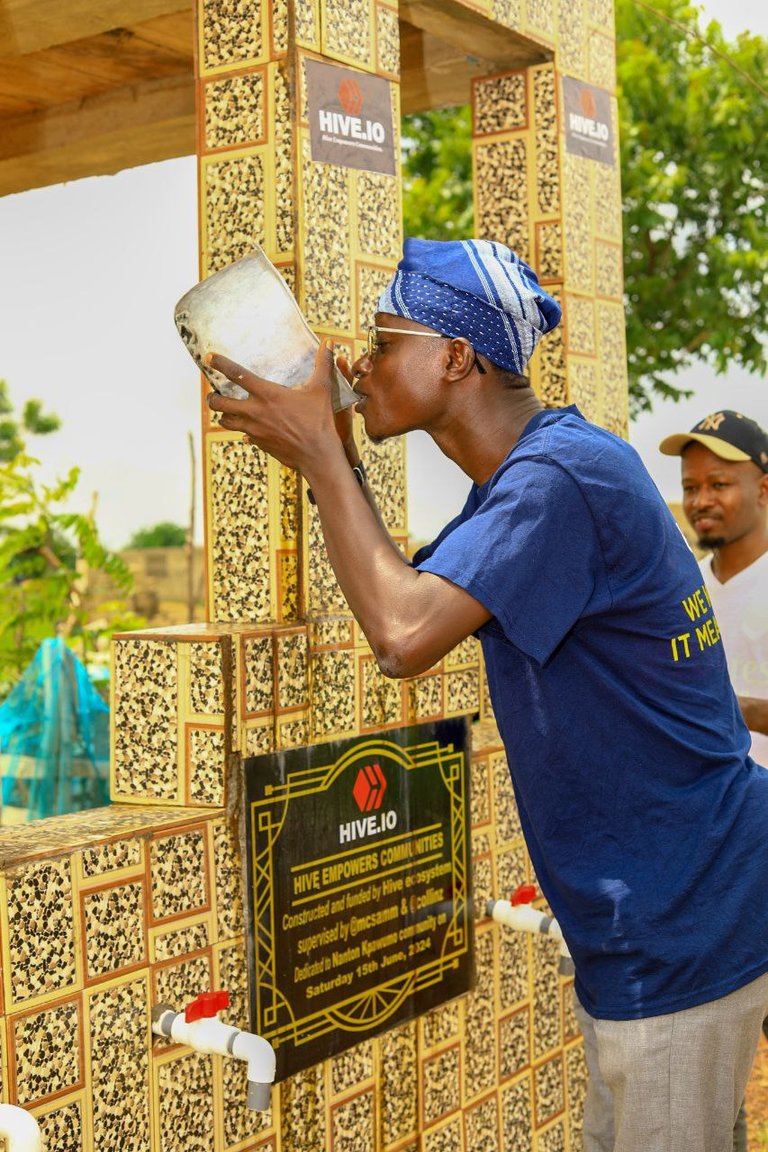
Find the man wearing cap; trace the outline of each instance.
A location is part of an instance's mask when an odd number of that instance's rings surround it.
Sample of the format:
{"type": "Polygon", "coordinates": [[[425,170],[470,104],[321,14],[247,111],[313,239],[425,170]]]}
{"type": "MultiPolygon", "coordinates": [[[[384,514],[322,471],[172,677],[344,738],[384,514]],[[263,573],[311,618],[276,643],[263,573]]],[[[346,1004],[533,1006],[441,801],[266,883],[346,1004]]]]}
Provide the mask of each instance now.
{"type": "Polygon", "coordinates": [[[753,420],[735,411],[723,410],[706,416],[689,432],[670,435],[659,444],[663,454],[682,456],[681,464],[684,512],[697,536],[700,547],[711,552],[700,564],[724,643],[731,677],[743,714],[752,735],[751,755],[760,763],[768,766],[768,517],[768,434],[753,420]]]}
{"type": "MultiPolygon", "coordinates": [[[[700,565],[723,640],[732,682],[752,738],[751,757],[768,766],[768,519],[768,434],[753,420],[733,410],[723,410],[704,417],[688,432],[667,436],[659,446],[663,454],[681,456],[683,509],[701,548],[711,552],[700,565]]],[[[742,1105],[734,1131],[733,1152],[747,1152],[746,1112],[742,1105]]],[[[766,1021],[762,1029],[768,1034],[766,1021]]]]}
{"type": "Polygon", "coordinates": [[[542,889],[560,923],[576,966],[576,988],[589,1032],[587,1051],[596,1054],[615,1106],[615,1133],[606,1146],[591,1131],[594,1103],[588,1094],[584,1149],[613,1148],[619,1152],[726,1152],[768,1004],[768,774],[748,759],[749,736],[730,685],[723,650],[696,561],[637,455],[624,441],[586,422],[574,407],[545,411],[523,373],[538,342],[560,319],[560,306],[540,287],[535,273],[502,243],[407,240],[395,277],[380,299],[368,346],[351,373],[368,436],[377,441],[423,428],[472,481],[465,506],[409,566],[381,525],[347,421],[334,422],[329,396],[332,351],[322,346],[314,374],[302,389],[283,389],[216,355],[211,364],[251,393],[245,401],[209,396],[224,428],[237,430],[304,476],[314,495],[331,564],[383,672],[393,678],[422,674],[472,633],[481,639],[495,716],[504,741],[526,841],[542,889]]]}

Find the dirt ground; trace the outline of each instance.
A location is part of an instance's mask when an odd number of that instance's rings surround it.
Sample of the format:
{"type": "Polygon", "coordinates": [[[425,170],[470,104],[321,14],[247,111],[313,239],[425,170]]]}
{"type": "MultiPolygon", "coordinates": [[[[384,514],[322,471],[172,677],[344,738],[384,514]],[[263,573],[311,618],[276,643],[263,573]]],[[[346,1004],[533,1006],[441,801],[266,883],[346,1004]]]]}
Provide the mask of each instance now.
{"type": "Polygon", "coordinates": [[[768,1041],[762,1036],[747,1091],[748,1142],[749,1152],[768,1152],[768,1041]]]}

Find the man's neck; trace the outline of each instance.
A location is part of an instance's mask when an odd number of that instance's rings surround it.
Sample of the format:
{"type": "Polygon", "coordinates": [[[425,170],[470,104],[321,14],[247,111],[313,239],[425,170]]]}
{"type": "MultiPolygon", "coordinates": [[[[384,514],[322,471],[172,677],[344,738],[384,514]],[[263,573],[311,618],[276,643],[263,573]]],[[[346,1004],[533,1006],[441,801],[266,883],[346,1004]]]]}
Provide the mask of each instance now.
{"type": "Polygon", "coordinates": [[[451,459],[478,485],[485,483],[496,471],[517,443],[528,423],[544,407],[531,388],[517,390],[509,390],[494,396],[490,404],[477,405],[474,410],[464,411],[460,421],[449,420],[442,429],[427,429],[443,453],[451,459]]]}
{"type": "Polygon", "coordinates": [[[712,551],[712,571],[720,583],[725,583],[757,561],[763,555],[768,551],[768,528],[762,531],[751,533],[739,539],[724,545],[720,548],[712,551]]]}

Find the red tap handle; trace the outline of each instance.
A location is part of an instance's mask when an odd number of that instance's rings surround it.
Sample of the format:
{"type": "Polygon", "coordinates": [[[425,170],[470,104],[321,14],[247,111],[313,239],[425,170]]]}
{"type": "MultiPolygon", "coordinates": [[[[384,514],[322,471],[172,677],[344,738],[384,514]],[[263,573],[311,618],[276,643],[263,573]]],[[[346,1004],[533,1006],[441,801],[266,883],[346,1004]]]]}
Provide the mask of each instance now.
{"type": "Polygon", "coordinates": [[[522,884],[516,889],[511,898],[510,903],[514,906],[525,904],[530,904],[538,895],[536,886],[528,884],[522,884]]]}
{"type": "Polygon", "coordinates": [[[185,1008],[185,1022],[191,1023],[197,1020],[216,1016],[218,1012],[228,1007],[230,1002],[230,996],[228,990],[202,993],[185,1008]]]}

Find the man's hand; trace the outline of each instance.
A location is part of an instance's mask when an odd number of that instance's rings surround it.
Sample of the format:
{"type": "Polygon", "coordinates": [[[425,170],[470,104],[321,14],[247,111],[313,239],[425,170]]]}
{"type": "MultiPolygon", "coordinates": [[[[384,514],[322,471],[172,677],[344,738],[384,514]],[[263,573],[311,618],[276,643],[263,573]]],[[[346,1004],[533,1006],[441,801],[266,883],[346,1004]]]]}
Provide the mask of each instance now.
{"type": "Polygon", "coordinates": [[[768,700],[751,697],[740,696],[738,699],[744,720],[750,731],[768,735],[768,700]]]}
{"type": "Polygon", "coordinates": [[[207,356],[207,363],[249,392],[248,399],[232,399],[211,391],[207,398],[208,406],[221,414],[221,426],[227,430],[243,432],[250,441],[288,466],[307,474],[325,457],[338,457],[340,442],[348,454],[348,444],[351,437],[351,413],[339,430],[331,407],[331,383],[333,368],[333,357],[330,345],[323,340],[318,351],[313,374],[305,384],[290,389],[259,377],[234,361],[215,353],[207,356]]]}

